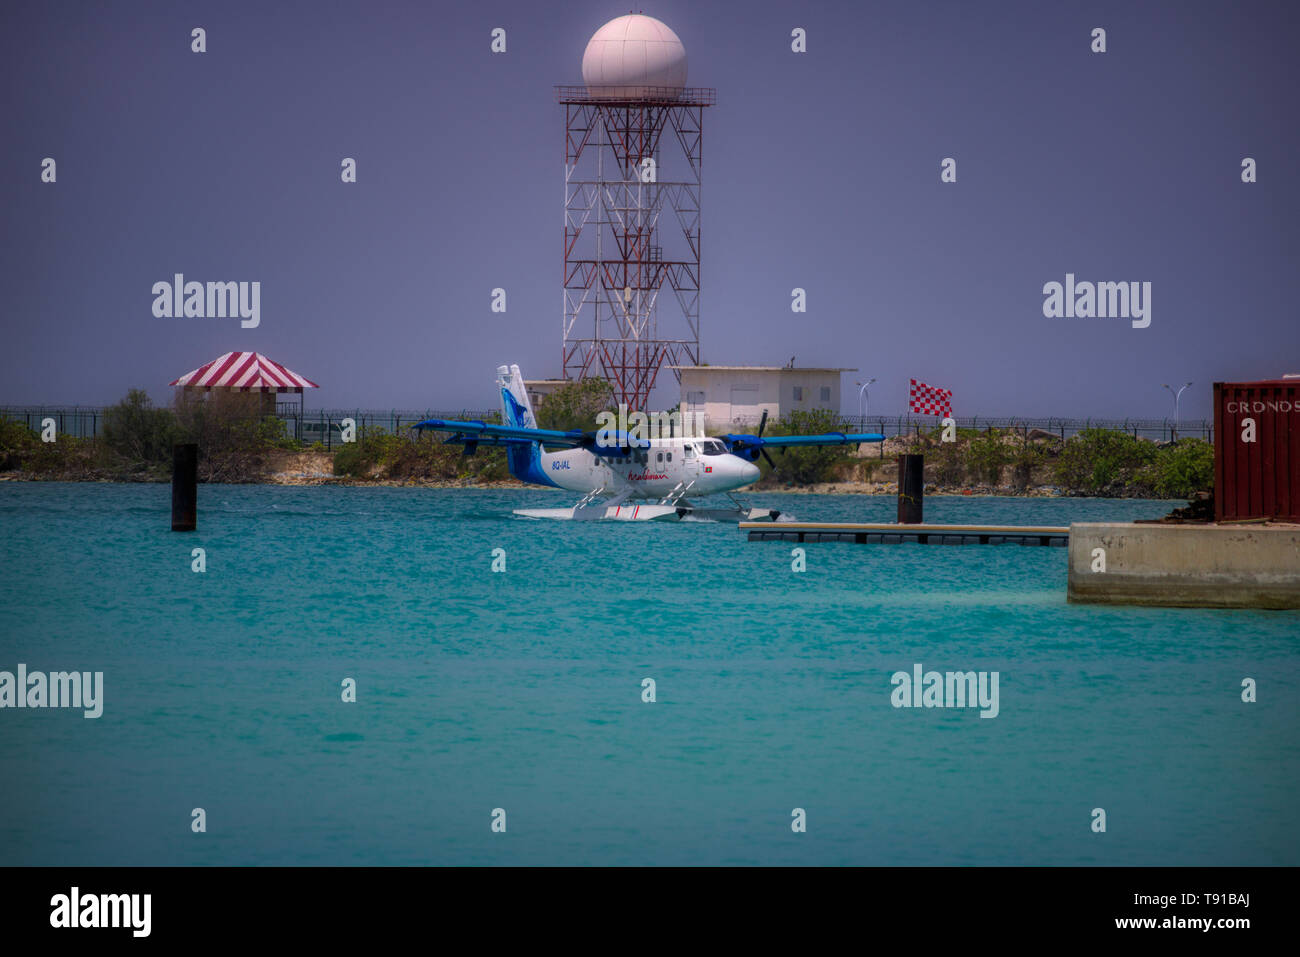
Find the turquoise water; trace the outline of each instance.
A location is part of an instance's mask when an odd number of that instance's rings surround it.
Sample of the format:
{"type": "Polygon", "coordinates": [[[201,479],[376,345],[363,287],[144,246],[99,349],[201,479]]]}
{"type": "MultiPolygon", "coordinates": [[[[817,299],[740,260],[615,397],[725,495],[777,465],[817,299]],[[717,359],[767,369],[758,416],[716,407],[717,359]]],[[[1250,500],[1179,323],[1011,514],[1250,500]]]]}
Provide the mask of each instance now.
{"type": "MultiPolygon", "coordinates": [[[[1300,613],[1083,607],[1066,605],[1064,548],[807,545],[807,572],[792,573],[790,543],[748,543],[733,525],[564,523],[513,518],[511,508],[568,504],[552,492],[358,488],[200,487],[200,532],[170,533],[168,485],[0,484],[0,669],[104,671],[104,716],[89,721],[73,710],[0,710],[0,864],[1300,864],[1294,796],[1300,787],[1300,613]],[[919,662],[928,669],[1000,671],[1000,715],[984,720],[972,709],[893,709],[890,676],[919,662]],[[1255,677],[1259,702],[1242,704],[1239,684],[1255,677]],[[207,549],[207,573],[191,572],[191,548],[207,549]],[[791,809],[806,809],[808,833],[791,833],[791,809]],[[357,679],[357,703],[339,700],[344,677],[357,679]],[[1092,808],[1106,809],[1107,833],[1091,832],[1092,808]],[[207,833],[190,832],[194,807],[207,811],[207,833]],[[507,833],[490,831],[492,809],[506,809],[507,833]],[[656,679],[657,702],[641,702],[644,677],[656,679]],[[506,572],[490,571],[494,548],[505,549],[506,572]]],[[[929,498],[927,521],[1045,524],[1161,516],[1176,502],[929,498]]],[[[893,520],[889,497],[759,495],[750,500],[810,519],[893,520]]]]}

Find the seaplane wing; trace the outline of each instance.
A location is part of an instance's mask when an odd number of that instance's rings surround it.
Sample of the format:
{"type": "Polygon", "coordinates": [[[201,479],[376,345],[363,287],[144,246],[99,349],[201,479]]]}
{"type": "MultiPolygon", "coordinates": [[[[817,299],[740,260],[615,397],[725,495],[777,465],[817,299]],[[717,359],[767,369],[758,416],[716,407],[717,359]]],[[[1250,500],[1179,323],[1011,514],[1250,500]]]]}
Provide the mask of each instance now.
{"type": "Polygon", "coordinates": [[[764,448],[778,448],[841,445],[884,441],[885,435],[833,432],[812,435],[788,435],[766,436],[750,434],[728,434],[718,437],[725,443],[733,454],[746,455],[753,460],[764,448]]]}
{"type": "Polygon", "coordinates": [[[487,445],[503,445],[539,442],[549,446],[565,448],[583,448],[590,440],[587,434],[579,430],[564,431],[485,423],[481,421],[464,421],[437,419],[428,419],[416,424],[413,428],[453,433],[448,439],[448,443],[469,442],[487,445]]]}
{"type": "Polygon", "coordinates": [[[616,430],[587,431],[577,430],[562,431],[515,425],[500,425],[474,421],[428,419],[416,424],[414,428],[452,433],[446,441],[450,444],[483,445],[525,445],[537,443],[553,448],[571,449],[582,448],[607,456],[626,454],[628,449],[648,448],[650,444],[647,440],[616,430]]]}
{"type": "Polygon", "coordinates": [[[785,447],[807,445],[853,445],[858,442],[884,442],[885,437],[874,434],[854,432],[824,432],[818,436],[737,436],[731,433],[721,437],[733,449],[762,449],[765,445],[769,449],[785,449],[785,447]]]}

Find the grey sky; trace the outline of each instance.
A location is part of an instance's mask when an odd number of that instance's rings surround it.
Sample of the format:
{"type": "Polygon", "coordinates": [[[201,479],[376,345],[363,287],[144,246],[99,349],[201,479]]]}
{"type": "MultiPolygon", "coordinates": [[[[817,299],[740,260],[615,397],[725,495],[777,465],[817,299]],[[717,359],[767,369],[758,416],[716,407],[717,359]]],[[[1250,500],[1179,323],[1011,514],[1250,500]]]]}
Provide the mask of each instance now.
{"type": "MultiPolygon", "coordinates": [[[[667,1],[637,8],[668,23],[685,42],[692,85],[718,89],[704,132],[702,355],[711,364],[848,365],[874,376],[872,411],[901,412],[909,376],[952,389],[957,414],[1164,416],[1172,404],[1159,383],[1196,381],[1182,401],[1186,417],[1209,415],[1209,383],[1300,372],[1300,331],[1293,288],[1299,251],[1296,3],[792,3],[667,1]],[[1043,284],[1077,280],[1151,282],[1153,322],[1043,318],[1043,284]],[[808,313],[790,313],[790,290],[807,289],[808,313]],[[1106,28],[1108,53],[1090,53],[1090,30],[1106,28]],[[790,30],[807,29],[808,53],[790,52],[790,30]],[[939,182],[942,158],[957,159],[957,183],[939,182]],[[1258,160],[1258,183],[1241,183],[1241,160],[1258,160]]],[[[257,349],[322,384],[309,407],[492,408],[494,368],[511,361],[536,379],[559,373],[562,265],[563,121],[552,85],[578,82],[586,39],[627,7],[614,3],[10,3],[0,22],[0,200],[5,298],[0,403],[110,403],[135,386],[167,402],[166,382],[229,349],[257,349]],[[233,319],[155,319],[151,286],[179,271],[188,279],[261,281],[261,327],[245,330],[233,319]],[[359,183],[340,183],[342,157],[357,158],[359,183]],[[508,53],[490,53],[490,30],[507,29],[508,53]],[[192,27],[206,28],[208,53],[190,53],[192,27]],[[40,183],[41,159],[57,159],[57,184],[40,183]],[[508,312],[490,312],[490,290],[507,289],[508,312]]]]}

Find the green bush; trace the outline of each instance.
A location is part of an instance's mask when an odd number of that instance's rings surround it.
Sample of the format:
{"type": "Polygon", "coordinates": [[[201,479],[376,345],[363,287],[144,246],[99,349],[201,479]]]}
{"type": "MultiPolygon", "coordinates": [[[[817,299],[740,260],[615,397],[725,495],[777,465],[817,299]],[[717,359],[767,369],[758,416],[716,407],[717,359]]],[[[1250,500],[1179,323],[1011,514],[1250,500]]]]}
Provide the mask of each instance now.
{"type": "Polygon", "coordinates": [[[342,444],[333,454],[333,472],[335,476],[362,478],[366,476],[370,464],[364,456],[362,444],[358,442],[342,444]]]}
{"type": "Polygon", "coordinates": [[[933,463],[933,477],[935,482],[942,486],[958,486],[964,484],[967,472],[967,464],[963,450],[955,443],[940,443],[923,452],[927,461],[933,463]]]}
{"type": "Polygon", "coordinates": [[[595,430],[597,426],[596,417],[601,411],[616,411],[613,387],[605,380],[598,377],[567,382],[545,397],[536,413],[539,428],[565,431],[577,429],[586,431],[595,430]]]}
{"type": "Polygon", "coordinates": [[[1065,442],[1055,468],[1056,481],[1067,491],[1090,495],[1121,491],[1135,478],[1142,469],[1155,461],[1157,450],[1154,444],[1137,438],[1125,432],[1094,428],[1080,431],[1065,442]]]}
{"type": "Polygon", "coordinates": [[[991,430],[980,434],[969,441],[965,450],[969,471],[977,482],[993,485],[1000,483],[1002,468],[1012,461],[1012,450],[1004,440],[1002,431],[991,430]]]}
{"type": "Polygon", "coordinates": [[[39,435],[31,430],[24,422],[4,418],[0,418],[0,471],[13,471],[22,468],[24,460],[37,451],[41,445],[39,435]]]}
{"type": "Polygon", "coordinates": [[[107,449],[124,459],[134,463],[164,463],[170,461],[172,446],[178,432],[175,415],[168,409],[154,407],[144,390],[131,389],[121,401],[105,410],[102,436],[107,449]]]}
{"type": "Polygon", "coordinates": [[[1010,458],[1012,485],[1017,491],[1022,491],[1028,487],[1033,480],[1035,471],[1047,461],[1049,449],[1045,445],[1035,442],[1025,442],[1012,448],[1010,458]]]}
{"type": "Polygon", "coordinates": [[[102,458],[102,446],[96,439],[84,439],[58,433],[55,442],[42,442],[39,434],[22,422],[0,418],[0,471],[18,471],[31,478],[73,481],[104,477],[102,458]]]}
{"type": "Polygon", "coordinates": [[[357,442],[343,445],[335,453],[332,467],[335,475],[362,479],[371,478],[395,481],[496,481],[509,477],[503,448],[483,446],[472,456],[464,456],[462,446],[446,444],[432,433],[414,436],[391,434],[380,428],[372,428],[360,434],[357,442]]]}
{"type": "Polygon", "coordinates": [[[411,442],[390,434],[382,428],[377,427],[366,429],[359,433],[355,442],[343,444],[335,453],[333,467],[335,475],[363,478],[370,477],[373,472],[381,473],[379,477],[393,467],[401,456],[401,442],[411,442]]]}
{"type": "Polygon", "coordinates": [[[1199,439],[1187,438],[1158,449],[1154,462],[1143,468],[1137,477],[1140,483],[1149,487],[1159,498],[1190,498],[1195,492],[1212,489],[1214,484],[1214,450],[1212,444],[1199,439]]]}
{"type": "Polygon", "coordinates": [[[283,421],[266,413],[265,400],[261,394],[215,390],[205,396],[184,390],[178,393],[175,405],[176,441],[195,442],[199,448],[199,477],[204,482],[247,482],[260,480],[265,466],[267,453],[276,449],[296,450],[300,445],[286,434],[283,421]]]}
{"type": "MultiPolygon", "coordinates": [[[[837,480],[844,466],[853,463],[852,446],[835,445],[794,448],[770,451],[776,466],[769,469],[760,458],[760,468],[766,471],[765,477],[784,484],[806,485],[837,480]]],[[[768,426],[764,437],[776,435],[809,435],[835,431],[847,431],[847,424],[839,415],[829,410],[792,410],[775,423],[768,426]]]]}

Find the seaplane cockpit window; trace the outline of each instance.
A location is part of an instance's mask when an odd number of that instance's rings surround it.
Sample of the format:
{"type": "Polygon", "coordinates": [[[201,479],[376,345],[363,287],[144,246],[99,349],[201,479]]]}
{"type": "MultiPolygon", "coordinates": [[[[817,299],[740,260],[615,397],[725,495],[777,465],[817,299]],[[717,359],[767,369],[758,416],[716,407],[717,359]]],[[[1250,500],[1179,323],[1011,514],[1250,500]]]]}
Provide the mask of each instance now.
{"type": "Polygon", "coordinates": [[[719,455],[726,454],[726,447],[721,441],[715,440],[707,440],[702,443],[702,450],[704,455],[719,455]]]}

